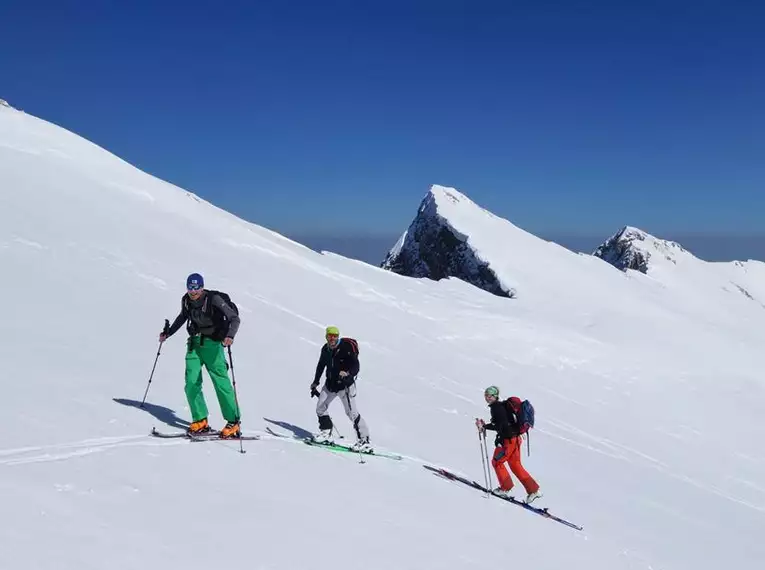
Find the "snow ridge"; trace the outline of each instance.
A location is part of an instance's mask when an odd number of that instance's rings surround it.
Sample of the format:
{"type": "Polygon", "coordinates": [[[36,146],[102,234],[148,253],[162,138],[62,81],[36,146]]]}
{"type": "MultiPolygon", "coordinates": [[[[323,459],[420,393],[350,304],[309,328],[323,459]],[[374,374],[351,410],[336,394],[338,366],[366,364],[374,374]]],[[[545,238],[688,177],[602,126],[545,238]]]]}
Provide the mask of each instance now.
{"type": "Polygon", "coordinates": [[[0,108],[5,108],[13,110],[18,110],[7,102],[6,100],[2,99],[0,99],[0,108]]]}

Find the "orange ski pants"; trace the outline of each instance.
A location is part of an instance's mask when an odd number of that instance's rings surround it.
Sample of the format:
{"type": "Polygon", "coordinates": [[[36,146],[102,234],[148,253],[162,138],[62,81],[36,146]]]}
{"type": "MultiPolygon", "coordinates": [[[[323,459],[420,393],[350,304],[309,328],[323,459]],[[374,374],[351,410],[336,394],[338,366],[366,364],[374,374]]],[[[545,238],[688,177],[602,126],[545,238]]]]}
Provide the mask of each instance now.
{"type": "Polygon", "coordinates": [[[515,475],[524,487],[528,494],[533,493],[539,490],[539,486],[522,465],[521,460],[521,446],[522,438],[517,436],[509,439],[505,439],[502,446],[496,447],[493,455],[492,464],[496,474],[502,490],[509,490],[513,488],[513,483],[511,475],[507,467],[515,475]]]}

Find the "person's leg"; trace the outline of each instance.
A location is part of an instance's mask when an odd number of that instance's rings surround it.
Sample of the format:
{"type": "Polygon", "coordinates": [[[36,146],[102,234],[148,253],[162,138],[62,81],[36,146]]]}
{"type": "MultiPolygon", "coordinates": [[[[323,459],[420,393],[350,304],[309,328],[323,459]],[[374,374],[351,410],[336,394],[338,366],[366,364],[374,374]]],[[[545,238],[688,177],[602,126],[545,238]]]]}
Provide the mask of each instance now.
{"type": "Polygon", "coordinates": [[[185,359],[185,392],[191,413],[193,424],[206,419],[208,415],[208,411],[202,389],[202,363],[197,352],[197,346],[196,339],[190,339],[190,347],[187,351],[185,359]]]}
{"type": "Polygon", "coordinates": [[[230,423],[237,423],[240,419],[240,412],[237,407],[234,391],[228,373],[228,367],[223,347],[220,342],[206,338],[199,349],[200,358],[211,378],[219,404],[222,416],[230,423]]]}
{"type": "Polygon", "coordinates": [[[499,484],[500,489],[504,491],[510,491],[514,486],[511,475],[507,468],[508,456],[506,446],[508,440],[505,440],[505,445],[497,446],[494,451],[493,457],[491,462],[496,474],[499,484]]]}
{"type": "Polygon", "coordinates": [[[521,437],[515,437],[510,440],[506,440],[505,445],[509,465],[512,472],[518,479],[524,487],[529,496],[539,490],[539,485],[526,470],[521,463],[522,441],[521,437]]]}
{"type": "Polygon", "coordinates": [[[337,397],[337,393],[330,392],[325,385],[322,389],[318,398],[316,409],[316,413],[318,418],[319,428],[321,432],[316,441],[331,442],[332,440],[331,433],[333,428],[333,424],[331,418],[327,412],[330,404],[337,397]]]}
{"type": "Polygon", "coordinates": [[[369,430],[367,424],[358,411],[356,404],[356,396],[357,392],[355,383],[342,392],[341,396],[346,414],[353,424],[357,437],[359,441],[369,441],[369,430]]]}

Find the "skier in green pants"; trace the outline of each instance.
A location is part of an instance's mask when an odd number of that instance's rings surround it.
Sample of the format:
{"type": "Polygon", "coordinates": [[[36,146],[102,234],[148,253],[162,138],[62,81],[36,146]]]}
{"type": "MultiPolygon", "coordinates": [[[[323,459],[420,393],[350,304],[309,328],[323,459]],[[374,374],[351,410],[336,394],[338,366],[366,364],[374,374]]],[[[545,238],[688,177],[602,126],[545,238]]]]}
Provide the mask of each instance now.
{"type": "Polygon", "coordinates": [[[208,423],[208,410],[202,390],[202,365],[206,368],[212,380],[222,415],[228,422],[220,433],[223,438],[241,437],[240,424],[240,415],[234,391],[228,375],[228,365],[223,349],[231,345],[240,325],[240,319],[236,307],[225,293],[204,289],[204,281],[201,275],[194,273],[187,278],[187,291],[181,302],[181,312],[167,331],[160,334],[161,343],[178,331],[183,324],[187,323],[187,330],[189,334],[185,374],[185,391],[192,415],[192,423],[188,430],[189,434],[210,432],[211,428],[208,423]]]}

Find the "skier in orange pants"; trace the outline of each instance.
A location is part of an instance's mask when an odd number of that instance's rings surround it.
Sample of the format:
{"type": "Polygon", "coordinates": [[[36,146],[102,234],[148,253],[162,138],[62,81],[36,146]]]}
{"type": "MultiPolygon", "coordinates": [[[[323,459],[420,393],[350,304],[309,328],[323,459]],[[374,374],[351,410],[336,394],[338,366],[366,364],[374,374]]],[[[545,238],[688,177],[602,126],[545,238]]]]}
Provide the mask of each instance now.
{"type": "Polygon", "coordinates": [[[497,476],[500,486],[493,491],[509,497],[514,484],[508,468],[518,479],[525,488],[527,495],[525,502],[530,503],[542,496],[539,486],[530,474],[526,471],[521,462],[521,439],[519,427],[514,413],[508,409],[507,404],[499,399],[499,389],[495,386],[490,386],[484,393],[485,400],[489,404],[491,415],[491,422],[487,424],[481,419],[476,419],[476,424],[479,430],[492,430],[498,432],[495,441],[495,449],[491,463],[497,476]]]}

